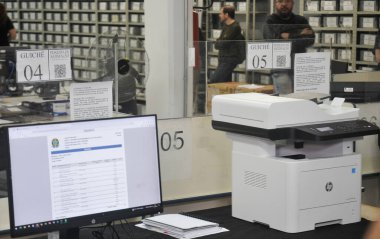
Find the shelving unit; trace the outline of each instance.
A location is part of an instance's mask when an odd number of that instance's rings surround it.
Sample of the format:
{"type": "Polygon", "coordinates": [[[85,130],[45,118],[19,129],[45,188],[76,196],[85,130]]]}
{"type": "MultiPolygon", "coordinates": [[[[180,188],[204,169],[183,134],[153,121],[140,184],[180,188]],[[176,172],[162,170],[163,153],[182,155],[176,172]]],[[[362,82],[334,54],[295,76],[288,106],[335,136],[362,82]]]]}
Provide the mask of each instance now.
{"type": "MultiPolygon", "coordinates": [[[[111,41],[117,32],[119,36],[120,57],[126,57],[130,60],[132,65],[145,77],[144,67],[145,65],[145,51],[143,46],[144,38],[144,21],[143,0],[60,0],[56,1],[50,0],[35,0],[31,1],[13,0],[5,1],[8,14],[18,31],[18,39],[11,44],[15,46],[27,46],[33,49],[40,49],[55,46],[64,46],[72,48],[73,58],[73,70],[75,79],[84,81],[98,78],[103,74],[101,65],[111,41]],[[141,35],[131,34],[130,30],[131,26],[140,28],[141,35]],[[137,38],[141,44],[137,47],[130,45],[130,41],[137,38]],[[141,59],[133,59],[135,51],[141,52],[141,59]],[[130,21],[136,13],[139,16],[138,19],[143,21],[137,22],[130,21]],[[132,7],[136,5],[142,6],[137,11],[132,7]],[[124,52],[126,47],[129,52],[124,52]]],[[[145,102],[144,85],[139,85],[137,95],[140,102],[145,102]]]]}
{"type": "MultiPolygon", "coordinates": [[[[146,77],[145,62],[147,55],[144,49],[145,35],[144,21],[145,17],[144,12],[144,0],[129,0],[126,11],[127,11],[127,30],[128,32],[127,37],[127,41],[129,46],[128,50],[128,54],[131,64],[140,74],[144,78],[146,77]]],[[[140,102],[145,100],[145,87],[142,85],[137,85],[137,98],[140,102]]]]}
{"type": "MultiPolygon", "coordinates": [[[[207,45],[207,69],[206,71],[209,77],[216,68],[218,63],[217,60],[218,53],[214,46],[216,40],[220,35],[222,27],[218,17],[221,8],[225,5],[234,5],[236,9],[236,20],[239,22],[246,40],[259,40],[263,39],[263,25],[267,17],[270,13],[271,1],[263,0],[238,0],[236,1],[215,1],[212,8],[206,12],[206,40],[211,43],[207,45]]],[[[235,69],[233,73],[233,80],[239,82],[246,82],[250,83],[255,81],[255,74],[252,72],[246,72],[245,61],[235,69]]]]}
{"type": "Polygon", "coordinates": [[[350,70],[354,71],[358,70],[362,70],[366,71],[374,69],[376,65],[372,51],[374,47],[374,40],[379,28],[380,18],[379,5],[378,1],[374,0],[365,1],[361,0],[337,0],[333,1],[315,0],[302,0],[300,3],[301,14],[308,18],[314,30],[317,34],[316,44],[314,44],[314,49],[321,51],[332,51],[334,58],[335,59],[349,62],[350,70]],[[347,34],[350,38],[343,39],[338,37],[347,34]],[[319,27],[314,25],[319,23],[319,27]],[[349,24],[352,19],[352,25],[349,24]]]}

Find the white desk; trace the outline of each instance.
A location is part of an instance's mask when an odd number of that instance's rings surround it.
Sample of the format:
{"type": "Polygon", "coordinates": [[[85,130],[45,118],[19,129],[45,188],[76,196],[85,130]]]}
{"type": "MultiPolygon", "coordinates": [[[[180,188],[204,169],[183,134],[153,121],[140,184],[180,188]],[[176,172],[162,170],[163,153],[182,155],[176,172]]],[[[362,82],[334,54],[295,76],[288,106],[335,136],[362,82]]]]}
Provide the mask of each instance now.
{"type": "MultiPolygon", "coordinates": [[[[18,105],[22,103],[24,101],[29,101],[38,102],[40,103],[48,101],[53,101],[51,100],[44,100],[41,98],[37,96],[22,96],[20,97],[5,97],[0,99],[0,105],[11,106],[18,105]]],[[[64,95],[57,95],[55,100],[68,100],[68,96],[64,95]]]]}
{"type": "MultiPolygon", "coordinates": [[[[38,103],[47,102],[52,100],[44,100],[41,98],[37,96],[23,96],[21,97],[10,97],[0,98],[0,107],[3,106],[7,106],[7,107],[20,105],[24,101],[30,101],[38,103]]],[[[70,116],[59,116],[53,118],[52,122],[67,121],[71,121],[70,116]]],[[[68,96],[66,95],[57,95],[55,100],[68,100],[68,96]]],[[[127,116],[127,114],[114,112],[113,117],[118,117],[127,116]]],[[[7,125],[3,123],[2,123],[0,118],[0,125],[7,125]]],[[[48,121],[43,121],[46,122],[50,122],[48,121]]],[[[40,123],[42,122],[37,122],[40,123]]]]}

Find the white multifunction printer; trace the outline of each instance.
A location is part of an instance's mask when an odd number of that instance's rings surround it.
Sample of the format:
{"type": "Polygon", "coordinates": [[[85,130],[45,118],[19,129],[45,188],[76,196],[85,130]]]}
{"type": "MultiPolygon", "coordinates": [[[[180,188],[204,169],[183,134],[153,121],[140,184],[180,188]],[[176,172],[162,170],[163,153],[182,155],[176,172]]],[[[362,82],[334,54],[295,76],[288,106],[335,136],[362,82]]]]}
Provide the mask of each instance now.
{"type": "Polygon", "coordinates": [[[215,96],[212,101],[213,128],[219,130],[226,131],[233,144],[232,157],[232,216],[243,220],[265,224],[274,229],[290,233],[296,233],[315,229],[315,227],[333,224],[345,224],[358,222],[362,219],[360,214],[361,196],[361,155],[355,152],[355,141],[366,135],[379,134],[379,127],[362,120],[358,120],[359,109],[332,104],[320,104],[307,100],[278,97],[262,94],[250,93],[246,94],[220,95],[215,96]]]}

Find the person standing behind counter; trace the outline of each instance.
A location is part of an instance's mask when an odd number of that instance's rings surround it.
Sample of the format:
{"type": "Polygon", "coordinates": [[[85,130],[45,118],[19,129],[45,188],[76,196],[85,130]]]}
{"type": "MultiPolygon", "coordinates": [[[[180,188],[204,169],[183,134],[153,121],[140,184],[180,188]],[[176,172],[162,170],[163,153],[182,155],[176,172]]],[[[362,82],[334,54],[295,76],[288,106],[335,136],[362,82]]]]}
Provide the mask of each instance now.
{"type": "Polygon", "coordinates": [[[376,37],[374,49],[375,59],[378,64],[377,68],[376,70],[380,71],[380,29],[379,32],[378,32],[376,37]]]}
{"type": "MultiPolygon", "coordinates": [[[[275,13],[268,17],[264,26],[264,39],[269,40],[274,40],[276,39],[292,41],[292,61],[294,66],[294,55],[297,53],[306,53],[306,48],[313,45],[315,40],[315,34],[305,17],[293,13],[294,0],[275,0],[274,3],[275,13]]],[[[273,71],[271,75],[276,93],[283,94],[288,94],[293,92],[293,70],[280,70],[276,71],[273,71]]]]}
{"type": "Polygon", "coordinates": [[[219,51],[218,60],[218,66],[214,73],[210,79],[210,83],[225,82],[232,82],[232,73],[237,65],[244,61],[245,55],[243,57],[240,48],[240,44],[245,40],[241,32],[241,28],[239,24],[235,19],[235,10],[234,6],[224,6],[221,10],[219,15],[219,19],[222,24],[224,24],[220,37],[216,40],[215,47],[219,51]]]}
{"type": "Polygon", "coordinates": [[[8,16],[7,14],[5,5],[2,3],[0,3],[0,46],[8,46],[11,44],[9,43],[11,40],[15,40],[17,36],[17,33],[15,28],[12,22],[8,16]]]}

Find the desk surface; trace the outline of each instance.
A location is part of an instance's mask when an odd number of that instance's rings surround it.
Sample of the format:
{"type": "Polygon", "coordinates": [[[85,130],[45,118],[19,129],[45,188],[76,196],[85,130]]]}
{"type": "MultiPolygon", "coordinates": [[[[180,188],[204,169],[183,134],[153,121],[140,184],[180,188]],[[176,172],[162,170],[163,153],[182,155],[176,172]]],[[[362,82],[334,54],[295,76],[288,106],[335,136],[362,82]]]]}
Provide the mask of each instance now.
{"type": "MultiPolygon", "coordinates": [[[[229,232],[208,236],[202,238],[209,239],[243,239],[247,238],[262,239],[337,239],[335,238],[343,239],[362,238],[369,225],[369,221],[363,219],[361,222],[355,224],[343,225],[333,225],[319,228],[313,231],[295,234],[290,234],[271,229],[266,226],[248,222],[233,218],[231,215],[231,206],[193,212],[194,215],[217,222],[222,226],[230,230],[229,232]]],[[[170,239],[171,237],[161,234],[152,232],[135,227],[127,227],[115,226],[121,238],[157,239],[170,239]]],[[[88,229],[83,229],[81,232],[81,238],[92,238],[91,234],[92,230],[88,229]]],[[[109,235],[105,235],[105,238],[113,238],[109,235]]],[[[1,238],[11,238],[9,237],[0,237],[1,238]]]]}
{"type": "MultiPolygon", "coordinates": [[[[266,226],[248,222],[233,218],[231,215],[231,207],[221,207],[223,208],[218,208],[195,212],[192,214],[218,222],[221,226],[230,230],[229,232],[203,237],[206,239],[243,239],[247,238],[264,239],[337,239],[335,238],[343,239],[362,238],[369,224],[369,221],[363,219],[363,221],[359,223],[347,225],[333,225],[319,228],[313,231],[295,234],[290,234],[271,229],[266,226]]],[[[134,236],[133,238],[150,239],[158,239],[171,238],[171,237],[148,231],[139,228],[133,227],[132,232],[134,236]]],[[[84,230],[81,234],[81,238],[90,238],[90,230],[84,230]]],[[[122,238],[128,238],[127,233],[120,228],[118,228],[122,238]]]]}

